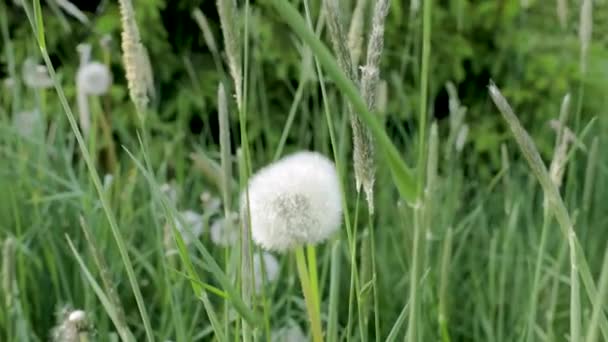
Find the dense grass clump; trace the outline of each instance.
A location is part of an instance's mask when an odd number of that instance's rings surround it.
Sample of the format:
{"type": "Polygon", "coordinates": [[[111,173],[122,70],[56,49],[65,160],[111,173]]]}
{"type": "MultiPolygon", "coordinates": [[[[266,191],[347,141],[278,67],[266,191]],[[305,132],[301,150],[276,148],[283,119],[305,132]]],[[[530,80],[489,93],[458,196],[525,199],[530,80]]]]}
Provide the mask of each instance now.
{"type": "Polygon", "coordinates": [[[608,52],[598,39],[605,24],[605,3],[583,0],[575,5],[568,2],[503,1],[501,6],[465,1],[393,1],[283,0],[247,1],[219,0],[212,6],[131,2],[102,2],[94,11],[76,1],[0,3],[2,93],[0,102],[0,341],[444,341],[608,341],[608,179],[606,98],[597,91],[608,86],[600,61],[608,52]],[[200,38],[206,50],[197,56],[196,43],[182,37],[170,41],[182,47],[172,50],[159,42],[169,26],[200,38]],[[186,7],[189,14],[172,27],[168,17],[186,7]],[[84,42],[63,40],[62,31],[76,36],[87,30],[84,42]],[[545,30],[545,21],[561,28],[560,39],[545,30]],[[529,46],[516,39],[529,32],[529,46]],[[451,53],[455,64],[442,63],[451,53]]]}

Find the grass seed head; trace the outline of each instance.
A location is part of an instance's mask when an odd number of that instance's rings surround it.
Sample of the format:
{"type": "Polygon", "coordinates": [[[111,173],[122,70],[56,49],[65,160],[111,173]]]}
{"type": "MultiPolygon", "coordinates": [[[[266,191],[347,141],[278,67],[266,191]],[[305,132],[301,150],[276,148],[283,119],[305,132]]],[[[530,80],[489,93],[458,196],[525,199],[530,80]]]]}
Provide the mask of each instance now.
{"type": "Polygon", "coordinates": [[[152,76],[149,58],[146,50],[141,41],[140,34],[136,23],[134,11],[130,0],[119,0],[120,7],[122,30],[122,45],[123,61],[126,73],[126,77],[130,96],[136,107],[139,113],[143,113],[149,102],[149,98],[148,93],[150,89],[152,81],[152,76]]]}

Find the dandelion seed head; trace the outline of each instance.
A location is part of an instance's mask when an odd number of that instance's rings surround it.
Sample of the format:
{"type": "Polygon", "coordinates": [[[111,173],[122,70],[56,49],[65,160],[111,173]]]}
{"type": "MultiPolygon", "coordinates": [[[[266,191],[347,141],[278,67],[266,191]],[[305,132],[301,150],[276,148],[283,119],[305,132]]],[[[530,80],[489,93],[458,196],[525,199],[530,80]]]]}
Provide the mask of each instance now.
{"type": "MultiPolygon", "coordinates": [[[[342,201],[338,175],[334,165],[330,160],[320,154],[312,152],[299,152],[284,158],[260,170],[251,178],[248,188],[250,221],[253,240],[259,245],[268,250],[283,251],[302,244],[316,244],[326,239],[338,230],[341,223],[341,205],[342,201]]],[[[241,199],[241,208],[246,214],[247,210],[246,192],[241,199]]]]}
{"type": "Polygon", "coordinates": [[[80,323],[86,321],[86,313],[82,310],[75,310],[71,312],[68,317],[68,320],[73,323],[80,323]]]}
{"type": "Polygon", "coordinates": [[[112,77],[109,68],[104,64],[97,62],[89,62],[79,68],[77,75],[77,85],[82,92],[86,94],[99,96],[108,92],[112,82],[112,77]]]}
{"type": "Polygon", "coordinates": [[[52,329],[52,340],[55,342],[77,342],[81,341],[81,334],[86,334],[91,331],[92,327],[87,318],[87,314],[82,310],[72,310],[68,308],[64,308],[58,312],[57,316],[58,320],[58,325],[52,329]]]}
{"type": "Polygon", "coordinates": [[[47,70],[45,66],[37,63],[31,58],[27,58],[24,63],[22,69],[22,77],[25,84],[28,88],[33,89],[44,89],[49,88],[53,86],[53,82],[49,75],[47,70]]]}

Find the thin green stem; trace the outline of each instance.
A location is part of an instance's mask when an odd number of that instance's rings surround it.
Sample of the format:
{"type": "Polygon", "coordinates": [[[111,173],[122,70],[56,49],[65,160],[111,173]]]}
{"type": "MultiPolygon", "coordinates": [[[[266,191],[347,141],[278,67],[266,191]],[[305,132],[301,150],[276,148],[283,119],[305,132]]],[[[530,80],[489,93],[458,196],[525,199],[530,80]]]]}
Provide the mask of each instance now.
{"type": "Polygon", "coordinates": [[[320,314],[320,297],[318,283],[317,263],[316,252],[314,245],[308,245],[306,249],[307,255],[307,262],[310,282],[311,288],[312,299],[316,306],[316,311],[320,314]]]}
{"type": "Polygon", "coordinates": [[[369,213],[369,226],[370,240],[369,238],[371,257],[372,281],[373,300],[374,312],[374,319],[375,341],[379,342],[381,337],[380,322],[379,314],[380,312],[378,290],[378,281],[376,261],[376,250],[374,217],[372,213],[369,213]]]}
{"type": "Polygon", "coordinates": [[[425,170],[424,165],[426,165],[426,138],[428,101],[429,81],[429,68],[431,49],[431,44],[430,40],[431,36],[432,2],[434,0],[424,0],[423,17],[422,67],[421,72],[420,91],[421,91],[419,107],[419,124],[418,133],[419,137],[418,148],[418,161],[417,165],[418,169],[418,195],[420,198],[424,184],[425,170]]]}
{"type": "Polygon", "coordinates": [[[526,333],[526,341],[533,341],[533,339],[536,324],[537,298],[539,291],[539,286],[542,262],[544,257],[546,247],[549,224],[551,219],[548,208],[548,203],[545,203],[543,214],[543,221],[541,233],[541,238],[539,244],[533,279],[532,290],[529,304],[530,306],[528,319],[526,333]]]}
{"type": "Polygon", "coordinates": [[[416,342],[418,333],[417,331],[418,305],[418,283],[419,249],[422,215],[422,209],[419,205],[414,208],[414,231],[412,251],[412,261],[410,273],[410,279],[409,284],[410,288],[409,301],[409,306],[408,329],[406,337],[406,342],[416,342]]]}
{"type": "Polygon", "coordinates": [[[304,247],[300,246],[295,249],[296,264],[303,292],[308,313],[313,340],[315,342],[323,342],[323,336],[320,317],[320,314],[317,310],[318,304],[314,302],[315,291],[312,287],[311,281],[309,277],[309,272],[307,268],[304,247]]]}

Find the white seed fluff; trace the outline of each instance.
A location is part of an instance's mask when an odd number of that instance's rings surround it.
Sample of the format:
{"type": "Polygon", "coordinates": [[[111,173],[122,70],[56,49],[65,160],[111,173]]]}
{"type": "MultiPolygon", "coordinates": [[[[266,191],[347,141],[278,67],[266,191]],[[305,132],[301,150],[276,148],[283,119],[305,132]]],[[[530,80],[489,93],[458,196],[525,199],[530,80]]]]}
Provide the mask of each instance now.
{"type": "Polygon", "coordinates": [[[94,95],[98,96],[107,93],[112,82],[112,76],[107,66],[99,62],[89,62],[79,68],[77,75],[77,83],[79,90],[88,95],[94,95]]]}
{"type": "MultiPolygon", "coordinates": [[[[338,175],[333,163],[321,154],[313,152],[297,152],[259,170],[251,179],[248,186],[250,218],[252,237],[256,243],[267,250],[284,251],[303,244],[315,244],[327,239],[338,230],[341,222],[342,201],[338,175]]],[[[246,212],[247,208],[246,193],[241,196],[241,211],[246,212]]]]}
{"type": "Polygon", "coordinates": [[[80,323],[85,321],[86,319],[86,313],[82,310],[75,310],[70,313],[68,317],[68,320],[73,323],[80,323]]]}

